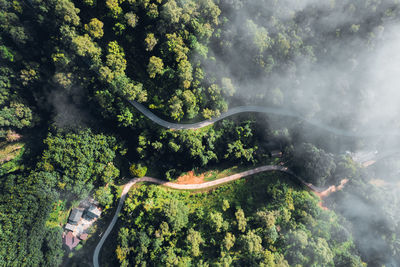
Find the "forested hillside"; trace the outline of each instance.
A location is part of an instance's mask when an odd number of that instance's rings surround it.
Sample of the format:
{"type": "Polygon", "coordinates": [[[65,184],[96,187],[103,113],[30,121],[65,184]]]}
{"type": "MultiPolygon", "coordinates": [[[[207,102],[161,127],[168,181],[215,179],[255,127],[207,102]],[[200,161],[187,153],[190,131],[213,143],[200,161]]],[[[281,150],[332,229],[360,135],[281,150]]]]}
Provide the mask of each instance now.
{"type": "MultiPolygon", "coordinates": [[[[117,206],[122,185],[135,176],[149,175],[164,180],[173,181],[190,171],[197,173],[215,172],[220,179],[224,168],[249,169],[268,164],[286,167],[305,182],[301,187],[294,176],[266,173],[204,192],[177,192],[153,185],[139,185],[129,193],[111,243],[104,244],[116,255],[109,258],[110,264],[126,266],[146,265],[253,266],[398,266],[400,251],[400,218],[398,214],[398,163],[395,158],[380,160],[370,168],[356,161],[350,151],[398,149],[400,119],[398,84],[399,4],[396,0],[360,1],[186,0],[0,0],[0,266],[55,266],[74,264],[73,253],[61,244],[62,227],[69,212],[87,197],[93,196],[102,208],[104,216],[89,239],[98,241],[117,206]],[[156,116],[169,122],[189,123],[216,118],[233,107],[254,105],[290,111],[293,117],[273,114],[241,113],[199,129],[173,130],[158,125],[133,106],[135,102],[140,103],[156,116]],[[323,189],[340,183],[346,179],[347,186],[325,199],[326,211],[321,207],[315,194],[303,186],[306,182],[323,189]],[[345,136],[328,130],[334,127],[354,134],[345,136]],[[327,127],[314,127],[320,123],[327,127]]],[[[80,252],[91,259],[94,245],[88,241],[80,252]]]]}
{"type": "Polygon", "coordinates": [[[356,253],[352,240],[333,212],[323,210],[319,207],[317,198],[290,181],[291,177],[286,177],[278,173],[264,174],[247,181],[242,180],[207,193],[184,193],[163,189],[159,187],[143,185],[132,190],[125,204],[116,252],[116,257],[122,266],[133,266],[145,263],[169,266],[173,265],[260,266],[361,266],[361,262],[356,253]]]}

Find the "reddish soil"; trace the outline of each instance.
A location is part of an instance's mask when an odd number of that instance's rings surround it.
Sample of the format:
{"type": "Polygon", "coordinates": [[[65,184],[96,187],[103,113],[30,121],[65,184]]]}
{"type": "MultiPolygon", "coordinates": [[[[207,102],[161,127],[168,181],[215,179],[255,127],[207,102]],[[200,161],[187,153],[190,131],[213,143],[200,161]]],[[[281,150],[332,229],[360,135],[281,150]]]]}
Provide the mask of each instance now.
{"type": "Polygon", "coordinates": [[[342,190],[344,186],[349,180],[347,179],[343,179],[342,181],[341,179],[340,185],[336,186],[333,185],[329,187],[329,188],[324,191],[319,193],[317,191],[316,194],[322,199],[330,195],[330,194],[339,190],[342,190]]]}
{"type": "Polygon", "coordinates": [[[350,180],[347,179],[343,179],[342,181],[341,179],[340,185],[336,186],[333,185],[329,187],[329,188],[324,191],[319,193],[317,192],[314,193],[322,200],[319,203],[319,205],[322,209],[327,210],[328,210],[328,208],[324,206],[323,207],[323,202],[322,202],[324,198],[328,196],[332,193],[343,189],[344,185],[350,180]]]}
{"type": "Polygon", "coordinates": [[[195,176],[194,172],[193,171],[189,171],[188,173],[179,177],[178,178],[176,182],[178,184],[200,184],[205,182],[204,179],[204,174],[202,174],[199,176],[195,176]]]}

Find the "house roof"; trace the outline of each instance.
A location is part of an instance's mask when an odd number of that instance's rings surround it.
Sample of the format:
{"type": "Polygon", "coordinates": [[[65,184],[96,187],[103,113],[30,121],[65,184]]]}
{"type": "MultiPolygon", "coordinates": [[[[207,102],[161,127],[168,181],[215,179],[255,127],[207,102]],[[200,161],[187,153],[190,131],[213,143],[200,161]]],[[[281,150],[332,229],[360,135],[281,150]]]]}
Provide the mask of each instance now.
{"type": "Polygon", "coordinates": [[[86,233],[81,234],[79,237],[81,240],[86,240],[88,238],[88,234],[86,233]]]}
{"type": "Polygon", "coordinates": [[[70,215],[69,217],[69,221],[71,222],[75,222],[75,223],[79,221],[82,216],[83,211],[79,209],[76,208],[72,210],[70,215]]]}
{"type": "Polygon", "coordinates": [[[76,247],[79,243],[80,241],[81,240],[76,237],[74,237],[74,241],[72,245],[72,248],[76,247]]]}
{"type": "Polygon", "coordinates": [[[76,226],[69,223],[68,222],[65,226],[65,229],[71,231],[75,231],[76,227],[76,226]]]}
{"type": "Polygon", "coordinates": [[[73,236],[72,232],[68,232],[66,236],[65,237],[65,243],[71,250],[72,248],[73,240],[73,236]]]}
{"type": "Polygon", "coordinates": [[[101,215],[101,211],[95,206],[90,206],[92,207],[89,207],[88,211],[87,211],[89,215],[99,217],[101,215]]]}
{"type": "Polygon", "coordinates": [[[72,232],[68,232],[66,236],[65,237],[65,243],[69,248],[71,250],[79,244],[80,240],[73,235],[72,232]]]}

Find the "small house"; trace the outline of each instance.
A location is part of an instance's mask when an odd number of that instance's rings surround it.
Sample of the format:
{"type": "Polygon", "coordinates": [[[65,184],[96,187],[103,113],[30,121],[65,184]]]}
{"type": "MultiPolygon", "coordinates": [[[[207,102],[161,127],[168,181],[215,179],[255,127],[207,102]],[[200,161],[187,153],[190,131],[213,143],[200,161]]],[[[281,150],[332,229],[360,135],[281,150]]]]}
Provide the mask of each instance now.
{"type": "Polygon", "coordinates": [[[76,230],[76,225],[73,225],[69,223],[67,223],[65,227],[65,231],[66,230],[73,232],[76,230]]]}
{"type": "Polygon", "coordinates": [[[95,206],[93,205],[89,207],[86,212],[86,216],[90,218],[91,219],[96,219],[100,217],[101,213],[101,211],[95,206]]]}
{"type": "Polygon", "coordinates": [[[80,240],[73,235],[72,232],[68,232],[64,238],[64,243],[65,241],[66,246],[68,246],[70,250],[71,250],[79,244],[80,240]]]}
{"type": "Polygon", "coordinates": [[[69,224],[77,225],[82,216],[83,211],[80,209],[74,208],[71,212],[68,220],[69,224]]]}

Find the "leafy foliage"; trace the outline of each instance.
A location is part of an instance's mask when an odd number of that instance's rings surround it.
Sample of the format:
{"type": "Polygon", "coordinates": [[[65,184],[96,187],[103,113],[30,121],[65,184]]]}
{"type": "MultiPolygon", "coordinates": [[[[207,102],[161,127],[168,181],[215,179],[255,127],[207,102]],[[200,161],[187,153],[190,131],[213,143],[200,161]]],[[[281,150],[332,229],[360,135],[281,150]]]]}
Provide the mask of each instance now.
{"type": "Polygon", "coordinates": [[[145,176],[147,171],[147,167],[140,164],[132,164],[129,169],[132,176],[137,177],[141,177],[145,176]]]}
{"type": "Polygon", "coordinates": [[[86,196],[93,188],[94,184],[103,184],[112,180],[118,176],[119,172],[112,163],[115,157],[115,138],[102,135],[95,135],[89,130],[85,130],[77,133],[58,134],[54,135],[50,134],[45,140],[46,148],[42,156],[42,160],[39,164],[40,168],[52,175],[54,179],[47,182],[53,186],[57,185],[60,190],[78,197],[86,196]]]}
{"type": "Polygon", "coordinates": [[[324,211],[318,206],[316,197],[285,181],[285,176],[279,178],[278,174],[263,174],[246,182],[242,180],[206,193],[193,193],[167,190],[158,186],[141,186],[132,190],[123,208],[122,225],[119,231],[116,253],[120,264],[124,266],[146,263],[166,265],[172,262],[180,262],[184,261],[188,264],[223,264],[229,262],[230,265],[239,266],[247,265],[288,266],[300,265],[307,266],[334,266],[336,255],[352,255],[351,259],[357,266],[361,266],[361,261],[354,253],[354,245],[349,237],[343,239],[336,233],[343,230],[337,218],[332,212],[324,211]]]}

